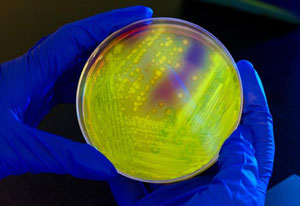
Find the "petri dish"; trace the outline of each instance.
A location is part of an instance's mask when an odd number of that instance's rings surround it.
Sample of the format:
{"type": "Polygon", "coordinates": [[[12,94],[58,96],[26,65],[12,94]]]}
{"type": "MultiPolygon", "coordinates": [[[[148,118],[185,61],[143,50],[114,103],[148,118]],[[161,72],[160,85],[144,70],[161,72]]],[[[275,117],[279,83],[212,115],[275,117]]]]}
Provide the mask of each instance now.
{"type": "Polygon", "coordinates": [[[224,142],[238,126],[241,115],[243,98],[241,81],[235,62],[227,50],[217,38],[199,26],[183,20],[171,18],[152,18],[135,22],[111,34],[97,47],[88,60],[81,74],[77,91],[77,115],[82,132],[87,142],[107,157],[115,167],[119,174],[140,181],[154,183],[168,183],[184,180],[201,173],[216,161],[220,150],[224,142]]]}

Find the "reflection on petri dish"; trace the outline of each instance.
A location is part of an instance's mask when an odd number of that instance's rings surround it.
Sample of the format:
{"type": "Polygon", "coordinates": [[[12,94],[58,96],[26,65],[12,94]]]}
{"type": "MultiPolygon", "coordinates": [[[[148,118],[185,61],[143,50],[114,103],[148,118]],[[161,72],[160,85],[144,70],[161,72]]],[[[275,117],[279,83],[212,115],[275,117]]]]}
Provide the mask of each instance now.
{"type": "Polygon", "coordinates": [[[236,66],[231,56],[225,48],[216,38],[200,27],[182,20],[170,18],[153,18],[136,22],[114,33],[104,40],[93,53],[86,64],[81,76],[77,93],[77,110],[80,125],[86,141],[106,156],[113,164],[119,173],[128,177],[145,182],[160,183],[174,182],[189,178],[203,171],[215,162],[221,147],[224,142],[236,128],[239,122],[242,108],[242,87],[236,66]]]}

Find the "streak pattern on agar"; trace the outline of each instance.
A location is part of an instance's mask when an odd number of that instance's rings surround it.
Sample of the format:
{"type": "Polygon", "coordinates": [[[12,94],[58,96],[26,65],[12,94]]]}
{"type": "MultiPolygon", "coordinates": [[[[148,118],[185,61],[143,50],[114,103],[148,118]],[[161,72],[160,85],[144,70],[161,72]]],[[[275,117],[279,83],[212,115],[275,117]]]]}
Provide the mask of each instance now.
{"type": "Polygon", "coordinates": [[[196,172],[207,165],[218,153],[222,145],[236,127],[240,118],[242,99],[241,87],[238,74],[231,60],[217,43],[209,36],[175,24],[148,24],[125,32],[110,41],[94,58],[94,62],[90,67],[85,80],[82,107],[83,122],[89,142],[105,155],[121,173],[140,180],[156,182],[174,180],[196,172]]]}

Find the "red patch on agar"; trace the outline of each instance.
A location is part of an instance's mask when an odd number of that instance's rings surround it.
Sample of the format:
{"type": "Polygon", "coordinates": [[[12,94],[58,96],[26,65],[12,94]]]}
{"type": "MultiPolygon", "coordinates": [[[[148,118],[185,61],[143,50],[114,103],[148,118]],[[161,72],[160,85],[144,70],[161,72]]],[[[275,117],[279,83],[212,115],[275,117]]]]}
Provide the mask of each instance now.
{"type": "Polygon", "coordinates": [[[171,102],[173,97],[174,97],[175,90],[174,86],[169,78],[158,85],[156,89],[153,93],[153,99],[154,101],[159,100],[163,100],[168,103],[169,102],[171,102]]]}

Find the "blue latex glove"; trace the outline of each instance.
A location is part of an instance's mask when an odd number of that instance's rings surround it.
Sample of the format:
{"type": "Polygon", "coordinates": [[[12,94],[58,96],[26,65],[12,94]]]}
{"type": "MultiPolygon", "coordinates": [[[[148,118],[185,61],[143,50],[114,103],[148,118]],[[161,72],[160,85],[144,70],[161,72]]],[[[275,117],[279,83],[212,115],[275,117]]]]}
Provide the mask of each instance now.
{"type": "Polygon", "coordinates": [[[224,144],[221,150],[218,162],[219,166],[219,171],[214,177],[199,176],[186,181],[167,185],[150,185],[150,190],[148,185],[119,176],[109,181],[110,186],[119,205],[185,205],[189,206],[196,205],[264,205],[265,197],[268,184],[272,172],[275,147],[274,149],[273,127],[272,118],[268,108],[267,102],[261,81],[252,64],[246,61],[241,61],[237,64],[242,79],[244,96],[244,105],[241,122],[237,129],[224,144]]]}
{"type": "Polygon", "coordinates": [[[146,7],[138,6],[113,11],[101,14],[73,23],[64,26],[54,33],[42,39],[26,54],[18,58],[0,65],[0,179],[6,176],[20,174],[28,172],[35,173],[45,172],[49,173],[70,174],[76,177],[99,180],[104,180],[116,176],[116,170],[108,160],[91,146],[72,141],[59,136],[35,129],[35,127],[40,121],[56,104],[68,102],[75,103],[75,96],[78,79],[84,64],[91,53],[99,43],[114,31],[132,22],[152,17],[152,10],[146,7]]]}

